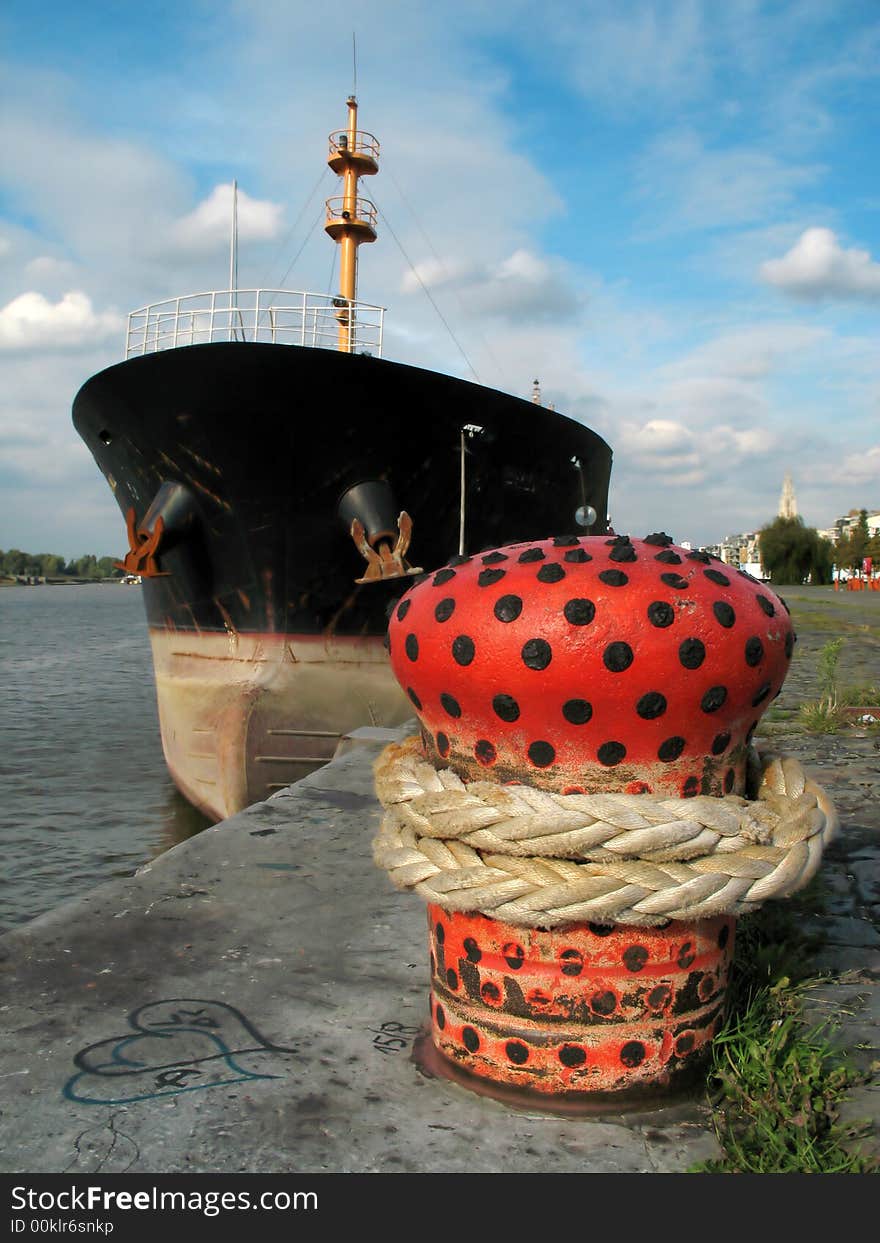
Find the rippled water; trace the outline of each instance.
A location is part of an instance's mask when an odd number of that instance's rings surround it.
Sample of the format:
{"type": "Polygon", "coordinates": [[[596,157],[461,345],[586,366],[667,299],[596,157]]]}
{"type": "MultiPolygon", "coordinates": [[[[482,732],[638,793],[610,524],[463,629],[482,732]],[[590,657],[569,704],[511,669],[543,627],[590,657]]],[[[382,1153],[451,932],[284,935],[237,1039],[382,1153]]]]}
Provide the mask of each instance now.
{"type": "Polygon", "coordinates": [[[209,824],[178,794],[163,764],[149,641],[140,588],[109,585],[0,587],[0,919],[0,932],[37,916],[115,876],[128,875],[150,859],[209,824]]]}

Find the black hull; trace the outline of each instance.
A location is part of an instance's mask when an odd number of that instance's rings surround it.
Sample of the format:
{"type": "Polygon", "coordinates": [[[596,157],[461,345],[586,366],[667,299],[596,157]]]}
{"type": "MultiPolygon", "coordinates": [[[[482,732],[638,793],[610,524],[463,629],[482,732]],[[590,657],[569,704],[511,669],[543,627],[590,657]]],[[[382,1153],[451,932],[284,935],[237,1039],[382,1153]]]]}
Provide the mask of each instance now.
{"type": "MultiPolygon", "coordinates": [[[[196,657],[200,648],[223,636],[234,642],[264,637],[283,655],[285,636],[325,643],[325,661],[337,661],[346,644],[369,648],[370,678],[377,674],[374,643],[385,633],[388,609],[412,581],[404,578],[358,585],[367,567],[337,511],[342,494],[364,480],[386,480],[394,495],[394,516],[406,509],[414,522],[408,562],[430,571],[459,552],[461,428],[470,423],[484,430],[468,441],[465,551],[473,553],[505,543],[573,532],[594,533],[606,530],[611,449],[596,433],[555,411],[466,381],[369,357],[294,346],[232,342],[192,346],[145,355],[101,371],[84,385],[74,401],[73,422],[106,477],[123,514],[133,508],[137,524],[153,525],[158,495],[166,528],[157,554],[160,576],[143,579],[143,594],[159,673],[172,699],[177,657],[196,657]],[[575,512],[585,501],[597,511],[597,521],[588,532],[576,526],[575,512]]],[[[245,779],[231,803],[199,798],[168,757],[183,792],[211,814],[226,814],[303,772],[287,769],[272,783],[245,779]]],[[[238,667],[231,692],[250,705],[243,716],[258,733],[252,703],[262,698],[238,667]]],[[[320,693],[312,688],[308,735],[338,737],[340,717],[321,728],[320,693]]],[[[361,724],[396,723],[407,716],[404,704],[372,708],[361,724]]],[[[295,725],[301,713],[282,688],[274,716],[287,712],[295,725]]],[[[173,723],[162,719],[166,757],[173,723]]],[[[227,739],[226,764],[238,744],[227,739]]],[[[313,767],[329,755],[309,756],[313,767]]]]}

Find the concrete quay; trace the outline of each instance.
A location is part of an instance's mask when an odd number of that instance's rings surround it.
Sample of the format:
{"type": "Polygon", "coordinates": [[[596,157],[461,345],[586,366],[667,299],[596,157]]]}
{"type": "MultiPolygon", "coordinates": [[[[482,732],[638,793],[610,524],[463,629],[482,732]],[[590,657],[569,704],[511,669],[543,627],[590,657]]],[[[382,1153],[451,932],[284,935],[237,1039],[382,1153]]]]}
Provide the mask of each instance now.
{"type": "MultiPolygon", "coordinates": [[[[4,1086],[0,1136],[3,1173],[142,1173],[679,1173],[720,1154],[707,1105],[698,1095],[646,1109],[562,1116],[476,1094],[420,1063],[427,1014],[428,958],[424,902],[396,891],[372,861],[370,846],[381,813],[373,792],[372,764],[386,742],[412,731],[357,730],[344,741],[332,762],[288,789],[163,854],[130,878],[115,881],[0,937],[0,1077],[4,1086]]],[[[867,1071],[876,1067],[880,1042],[880,869],[880,733],[851,728],[837,735],[765,737],[758,741],[797,756],[837,803],[843,828],[822,859],[825,901],[804,930],[817,936],[816,971],[827,974],[811,994],[810,1017],[835,1019],[835,1039],[867,1071]]],[[[848,1121],[868,1119],[874,1130],[861,1143],[877,1153],[878,1091],[876,1076],[854,1090],[845,1108],[848,1121]]]]}

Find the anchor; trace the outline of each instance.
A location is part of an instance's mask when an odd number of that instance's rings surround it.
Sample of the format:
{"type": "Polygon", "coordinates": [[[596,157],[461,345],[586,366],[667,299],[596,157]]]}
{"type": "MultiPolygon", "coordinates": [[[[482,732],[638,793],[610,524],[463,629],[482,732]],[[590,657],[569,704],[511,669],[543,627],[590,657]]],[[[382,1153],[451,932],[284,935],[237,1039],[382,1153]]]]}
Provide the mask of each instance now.
{"type": "Polygon", "coordinates": [[[411,541],[412,519],[406,511],[401,511],[397,520],[398,534],[393,546],[386,540],[377,540],[375,549],[369,542],[364,524],[360,519],[354,518],[351,524],[350,533],[355,545],[369,564],[364,576],[354,581],[359,584],[406,576],[416,575],[422,573],[421,567],[412,567],[403,559],[411,541]]]}
{"type": "Polygon", "coordinates": [[[168,573],[159,569],[155,559],[162,539],[165,524],[161,515],[156,519],[152,530],[136,527],[135,510],[132,506],[126,513],[126,522],[129,545],[129,551],[121,562],[115,560],[114,567],[122,570],[127,574],[138,575],[144,578],[163,576],[168,573]]]}

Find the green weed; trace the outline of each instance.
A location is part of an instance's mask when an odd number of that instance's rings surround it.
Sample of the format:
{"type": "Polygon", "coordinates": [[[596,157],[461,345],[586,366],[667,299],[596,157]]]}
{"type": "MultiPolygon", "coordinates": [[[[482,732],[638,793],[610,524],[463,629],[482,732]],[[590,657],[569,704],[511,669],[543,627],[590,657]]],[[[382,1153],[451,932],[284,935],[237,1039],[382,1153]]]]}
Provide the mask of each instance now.
{"type": "Polygon", "coordinates": [[[727,1022],[713,1040],[707,1088],[716,1135],[724,1153],[721,1159],[694,1166],[691,1172],[730,1173],[861,1173],[877,1171],[877,1163],[846,1144],[852,1134],[839,1123],[839,1106],[860,1075],[828,1041],[829,1024],[807,1029],[802,1017],[804,996],[818,981],[810,976],[810,961],[817,944],[800,934],[798,913],[822,904],[816,881],[800,895],[783,903],[771,903],[739,921],[736,950],[729,989],[727,1022]]]}

